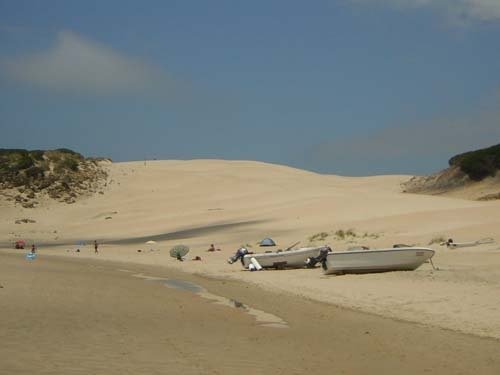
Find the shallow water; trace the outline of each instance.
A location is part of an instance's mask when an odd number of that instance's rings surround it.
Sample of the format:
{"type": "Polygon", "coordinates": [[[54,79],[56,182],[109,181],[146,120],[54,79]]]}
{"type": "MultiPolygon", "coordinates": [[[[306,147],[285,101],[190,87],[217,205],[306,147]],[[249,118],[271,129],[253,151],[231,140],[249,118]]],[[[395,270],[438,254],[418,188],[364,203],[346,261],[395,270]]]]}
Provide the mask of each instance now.
{"type": "Polygon", "coordinates": [[[288,323],[281,318],[277,316],[267,312],[253,308],[236,300],[230,299],[223,296],[217,295],[210,292],[201,286],[189,281],[178,279],[171,279],[145,275],[141,274],[135,274],[131,276],[143,279],[147,281],[162,282],[165,286],[193,293],[214,303],[232,308],[244,310],[246,313],[254,317],[255,321],[261,326],[275,328],[287,328],[289,327],[288,323]]]}
{"type": "Polygon", "coordinates": [[[204,289],[198,285],[194,283],[188,281],[176,279],[168,279],[163,282],[166,286],[191,292],[195,293],[199,293],[203,291],[204,289]]]}

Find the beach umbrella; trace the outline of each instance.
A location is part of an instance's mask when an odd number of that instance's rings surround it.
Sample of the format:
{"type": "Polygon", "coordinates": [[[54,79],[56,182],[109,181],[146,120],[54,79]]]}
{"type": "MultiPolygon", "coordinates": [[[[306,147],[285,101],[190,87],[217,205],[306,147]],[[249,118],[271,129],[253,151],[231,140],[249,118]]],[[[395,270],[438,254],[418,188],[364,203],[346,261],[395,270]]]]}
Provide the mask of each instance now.
{"type": "Polygon", "coordinates": [[[175,258],[179,260],[182,260],[182,256],[183,258],[189,251],[189,247],[185,245],[175,245],[170,251],[170,256],[175,258]]]}

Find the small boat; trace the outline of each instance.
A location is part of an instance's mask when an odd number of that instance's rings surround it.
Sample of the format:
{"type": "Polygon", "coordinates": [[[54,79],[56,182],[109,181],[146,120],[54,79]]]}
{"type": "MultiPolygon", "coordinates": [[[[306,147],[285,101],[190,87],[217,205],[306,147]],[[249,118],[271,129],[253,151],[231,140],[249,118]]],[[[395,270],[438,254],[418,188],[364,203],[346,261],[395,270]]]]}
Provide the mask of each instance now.
{"type": "Polygon", "coordinates": [[[264,268],[274,268],[278,269],[289,268],[302,268],[306,266],[306,262],[308,258],[318,256],[321,250],[325,248],[324,246],[320,247],[308,247],[283,251],[270,252],[255,254],[247,254],[243,256],[243,264],[245,268],[248,268],[251,263],[251,259],[254,258],[264,268]]]}
{"type": "Polygon", "coordinates": [[[283,251],[279,250],[270,252],[251,254],[247,253],[245,248],[239,249],[235,256],[231,257],[227,262],[232,263],[240,259],[242,264],[245,268],[252,268],[251,265],[257,261],[257,264],[264,268],[273,268],[277,269],[292,268],[302,268],[306,266],[306,262],[308,258],[313,258],[318,256],[321,250],[327,248],[325,245],[321,247],[308,247],[295,249],[291,249],[283,251]],[[252,263],[252,257],[254,260],[252,263]]]}
{"type": "Polygon", "coordinates": [[[364,273],[379,272],[410,270],[414,270],[428,260],[432,262],[431,259],[434,255],[435,251],[429,248],[413,247],[399,247],[394,248],[367,250],[334,251],[328,253],[321,262],[324,274],[364,273]]]}

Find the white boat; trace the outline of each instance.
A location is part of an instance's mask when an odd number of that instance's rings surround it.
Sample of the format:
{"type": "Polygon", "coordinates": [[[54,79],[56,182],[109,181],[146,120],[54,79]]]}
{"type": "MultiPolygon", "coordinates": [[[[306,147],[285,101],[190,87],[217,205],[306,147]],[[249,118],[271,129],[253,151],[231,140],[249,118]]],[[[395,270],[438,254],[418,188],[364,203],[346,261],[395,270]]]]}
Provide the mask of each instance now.
{"type": "Polygon", "coordinates": [[[336,251],[328,253],[325,260],[322,263],[322,267],[325,274],[362,273],[410,270],[415,270],[426,261],[431,259],[435,252],[431,248],[411,247],[401,247],[399,248],[394,248],[367,250],[336,251]]]}
{"type": "Polygon", "coordinates": [[[320,250],[326,247],[307,247],[305,248],[293,249],[289,250],[252,254],[247,254],[243,256],[242,261],[244,267],[248,268],[252,262],[251,259],[253,258],[264,268],[274,268],[278,269],[287,268],[302,268],[306,266],[306,260],[311,257],[315,257],[319,255],[320,250]]]}

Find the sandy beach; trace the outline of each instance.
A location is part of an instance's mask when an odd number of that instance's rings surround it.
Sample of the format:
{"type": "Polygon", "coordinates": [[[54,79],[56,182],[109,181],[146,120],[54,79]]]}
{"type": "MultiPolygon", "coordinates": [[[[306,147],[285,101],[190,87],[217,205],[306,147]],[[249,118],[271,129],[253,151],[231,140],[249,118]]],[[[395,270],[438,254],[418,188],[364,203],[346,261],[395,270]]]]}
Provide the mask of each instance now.
{"type": "Polygon", "coordinates": [[[339,373],[436,373],[444,374],[499,373],[498,350],[500,335],[500,201],[468,201],[466,192],[457,197],[402,194],[400,184],[411,176],[343,177],[317,174],[278,165],[240,161],[197,160],[193,161],[153,161],[108,164],[110,178],[104,193],[79,200],[72,205],[45,200],[35,209],[22,209],[0,199],[1,293],[5,301],[0,332],[12,344],[0,351],[7,373],[61,373],[166,373],[158,369],[173,368],[179,373],[327,373],[334,360],[339,373]],[[360,275],[323,276],[319,269],[249,272],[225,261],[242,244],[259,253],[258,241],[271,236],[282,249],[300,240],[300,246],[327,244],[339,251],[351,246],[390,247],[397,242],[434,248],[436,271],[427,263],[415,271],[360,275]],[[254,317],[227,306],[215,306],[199,295],[132,277],[129,273],[191,280],[213,293],[271,313],[286,321],[289,327],[283,330],[259,326],[254,317]],[[11,249],[13,240],[21,239],[38,244],[38,258],[31,263],[23,258],[24,252],[11,249]],[[452,238],[459,243],[488,237],[495,242],[470,248],[451,249],[438,245],[443,239],[452,238]],[[184,263],[169,257],[169,249],[180,242],[192,248],[184,263]],[[161,301],[173,299],[186,315],[161,301]],[[26,359],[31,343],[36,343],[36,356],[26,359]],[[352,230],[353,236],[339,237],[338,231],[352,230]],[[100,242],[99,254],[94,254],[93,240],[100,242]],[[212,242],[222,251],[206,252],[212,242]],[[15,224],[16,220],[30,218],[34,223],[15,224]],[[178,339],[183,349],[173,349],[178,339]],[[111,370],[103,370],[107,363],[113,363],[111,370]],[[79,355],[88,361],[79,365],[79,355]],[[151,239],[157,244],[144,244],[151,239]]]}
{"type": "Polygon", "coordinates": [[[185,374],[325,374],[330,372],[352,374],[427,374],[496,374],[500,365],[497,341],[457,333],[356,312],[305,299],[299,299],[283,294],[272,294],[260,288],[250,288],[240,282],[214,279],[166,270],[162,267],[127,265],[121,263],[52,257],[28,262],[20,255],[0,254],[0,271],[2,275],[0,329],[4,343],[0,349],[1,374],[121,374],[125,373],[148,374],[180,373],[185,374]],[[168,280],[186,283],[201,288],[204,294],[185,288],[168,287],[168,280]],[[247,309],[259,312],[252,316],[247,309]],[[232,304],[223,304],[224,298],[232,304]]]}

